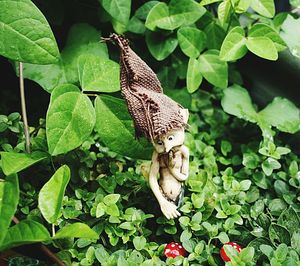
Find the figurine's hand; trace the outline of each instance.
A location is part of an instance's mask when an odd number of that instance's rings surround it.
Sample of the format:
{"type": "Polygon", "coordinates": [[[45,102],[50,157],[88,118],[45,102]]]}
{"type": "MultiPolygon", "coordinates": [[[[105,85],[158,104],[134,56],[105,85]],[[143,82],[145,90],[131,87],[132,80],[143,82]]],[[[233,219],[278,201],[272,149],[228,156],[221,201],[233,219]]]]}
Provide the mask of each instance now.
{"type": "Polygon", "coordinates": [[[161,210],[163,214],[164,214],[167,219],[172,219],[176,218],[180,216],[180,214],[177,210],[177,206],[167,200],[163,200],[160,204],[161,210]]]}
{"type": "Polygon", "coordinates": [[[181,164],[181,155],[180,151],[177,151],[175,152],[171,150],[169,153],[169,168],[179,168],[181,164]]]}

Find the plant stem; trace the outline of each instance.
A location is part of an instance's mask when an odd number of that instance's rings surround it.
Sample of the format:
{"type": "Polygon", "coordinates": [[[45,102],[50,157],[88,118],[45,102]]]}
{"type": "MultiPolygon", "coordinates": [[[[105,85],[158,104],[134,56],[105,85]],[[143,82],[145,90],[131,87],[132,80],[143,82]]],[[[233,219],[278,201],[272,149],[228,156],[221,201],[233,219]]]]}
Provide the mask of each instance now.
{"type": "Polygon", "coordinates": [[[52,224],[52,237],[55,237],[56,232],[55,231],[55,226],[56,225],[52,224]]]}
{"type": "Polygon", "coordinates": [[[25,142],[26,152],[29,153],[31,152],[30,138],[29,131],[27,116],[26,108],[25,91],[24,87],[23,68],[23,63],[21,62],[19,62],[19,80],[20,88],[21,106],[22,116],[24,127],[25,138],[25,142]]]}

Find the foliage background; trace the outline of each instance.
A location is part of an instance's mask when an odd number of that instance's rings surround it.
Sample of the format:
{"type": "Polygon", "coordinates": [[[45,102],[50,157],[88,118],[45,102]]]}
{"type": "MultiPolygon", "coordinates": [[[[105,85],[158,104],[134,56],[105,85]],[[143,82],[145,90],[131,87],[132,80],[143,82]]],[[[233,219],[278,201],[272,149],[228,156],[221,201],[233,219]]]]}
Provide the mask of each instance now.
{"type": "MultiPolygon", "coordinates": [[[[60,55],[54,42],[48,47],[60,59],[52,61],[30,46],[22,49],[23,55],[14,55],[13,44],[7,51],[1,47],[1,76],[6,80],[1,91],[1,178],[6,181],[0,183],[2,202],[0,207],[2,236],[0,235],[1,250],[25,243],[43,241],[68,265],[224,265],[219,256],[219,248],[228,241],[235,241],[246,248],[238,257],[232,250],[226,251],[234,257],[230,265],[299,265],[300,245],[298,146],[296,133],[299,129],[298,93],[293,89],[299,84],[299,38],[297,34],[300,23],[296,13],[285,14],[280,12],[281,1],[277,6],[276,17],[274,2],[267,0],[243,1],[201,1],[202,6],[191,0],[163,2],[151,1],[99,1],[33,1],[45,16],[58,44],[60,55]],[[186,184],[186,194],[181,219],[168,221],[163,218],[147,184],[148,160],[152,148],[144,142],[134,142],[132,123],[118,91],[118,50],[113,45],[100,43],[100,30],[103,37],[113,32],[124,33],[131,41],[133,48],[158,74],[166,93],[189,109],[191,113],[189,130],[186,142],[191,151],[190,177],[186,184]],[[19,111],[18,60],[23,61],[33,155],[26,154],[24,147],[23,125],[18,114],[13,112],[19,111]],[[190,255],[186,258],[166,259],[162,254],[164,245],[172,240],[181,242],[190,255]],[[73,126],[60,143],[56,131],[69,125],[73,126]],[[73,111],[75,116],[54,117],[60,110],[73,111]],[[15,212],[22,222],[18,225],[9,225],[15,212]],[[272,101],[275,96],[285,96],[295,103],[282,98],[272,101]],[[166,11],[176,13],[171,21],[166,11]],[[279,51],[279,59],[275,63],[265,59],[276,59],[279,51]],[[8,196],[18,194],[20,182],[20,198],[8,196]],[[35,234],[30,233],[29,227],[35,228],[35,234]],[[247,91],[244,87],[250,90],[254,105],[247,91]],[[190,5],[188,16],[183,15],[190,5]],[[17,231],[23,236],[18,240],[17,231]]],[[[1,1],[0,22],[9,25],[4,10],[16,10],[5,6],[7,2],[32,3],[25,1],[1,1]]],[[[286,10],[297,8],[299,1],[286,2],[286,10]]],[[[10,34],[1,34],[0,41],[5,44],[10,43],[10,34]]],[[[16,24],[17,28],[21,30],[26,23],[16,24]]],[[[51,32],[45,30],[40,34],[50,36],[51,32]]],[[[34,14],[29,12],[25,15],[30,20],[34,14]]]]}

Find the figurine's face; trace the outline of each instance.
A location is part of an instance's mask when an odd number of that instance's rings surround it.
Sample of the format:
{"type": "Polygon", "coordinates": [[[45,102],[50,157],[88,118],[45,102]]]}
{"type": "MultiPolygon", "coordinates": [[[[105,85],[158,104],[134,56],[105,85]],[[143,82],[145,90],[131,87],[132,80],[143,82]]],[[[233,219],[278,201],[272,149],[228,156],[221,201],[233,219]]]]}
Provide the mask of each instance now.
{"type": "Polygon", "coordinates": [[[182,129],[179,129],[171,130],[166,134],[161,136],[153,142],[153,145],[157,153],[166,153],[168,152],[174,147],[183,145],[184,141],[184,137],[185,135],[183,127],[182,129]]]}

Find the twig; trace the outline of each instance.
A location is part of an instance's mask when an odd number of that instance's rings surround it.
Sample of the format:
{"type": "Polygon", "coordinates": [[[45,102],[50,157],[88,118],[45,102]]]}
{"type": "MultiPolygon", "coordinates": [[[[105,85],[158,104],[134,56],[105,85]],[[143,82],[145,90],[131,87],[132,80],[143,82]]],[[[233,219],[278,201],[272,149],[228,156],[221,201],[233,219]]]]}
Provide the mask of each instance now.
{"type": "MultiPolygon", "coordinates": [[[[53,252],[44,245],[42,244],[40,244],[40,249],[52,262],[57,264],[59,266],[65,266],[65,265],[53,252]]],[[[13,219],[14,223],[17,224],[20,222],[17,217],[14,216],[13,219]]]]}
{"type": "Polygon", "coordinates": [[[24,87],[23,68],[23,63],[21,62],[19,62],[19,79],[20,89],[21,105],[22,115],[24,127],[25,139],[26,152],[29,153],[31,152],[30,138],[29,131],[27,116],[26,107],[25,92],[24,87]]]}

